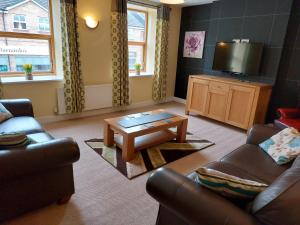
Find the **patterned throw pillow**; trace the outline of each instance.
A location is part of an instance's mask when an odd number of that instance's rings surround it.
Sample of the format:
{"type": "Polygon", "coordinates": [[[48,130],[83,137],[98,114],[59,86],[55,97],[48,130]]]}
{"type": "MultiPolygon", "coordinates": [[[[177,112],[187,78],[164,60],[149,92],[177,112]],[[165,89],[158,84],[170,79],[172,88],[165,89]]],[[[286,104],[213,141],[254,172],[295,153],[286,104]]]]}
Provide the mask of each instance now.
{"type": "Polygon", "coordinates": [[[3,106],[4,105],[0,103],[0,123],[12,117],[14,116],[3,106]]]}
{"type": "Polygon", "coordinates": [[[294,128],[286,128],[280,132],[270,138],[259,145],[262,149],[274,159],[277,164],[282,165],[287,163],[291,161],[297,157],[300,153],[300,133],[294,128]]]}
{"type": "Polygon", "coordinates": [[[25,134],[19,133],[0,133],[0,149],[4,149],[8,148],[25,146],[31,143],[31,141],[25,134]]]}
{"type": "Polygon", "coordinates": [[[202,185],[226,197],[237,199],[237,198],[242,199],[253,199],[261,192],[265,190],[268,186],[267,184],[261,183],[254,181],[244,179],[234,176],[212,169],[202,167],[195,171],[198,175],[196,181],[202,185]]]}

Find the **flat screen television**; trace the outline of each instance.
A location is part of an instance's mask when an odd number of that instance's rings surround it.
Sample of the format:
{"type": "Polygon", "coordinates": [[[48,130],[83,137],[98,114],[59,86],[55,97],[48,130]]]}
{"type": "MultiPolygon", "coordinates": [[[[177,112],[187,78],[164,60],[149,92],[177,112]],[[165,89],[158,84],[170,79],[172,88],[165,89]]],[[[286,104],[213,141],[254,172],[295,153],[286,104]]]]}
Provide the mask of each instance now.
{"type": "Polygon", "coordinates": [[[260,67],[263,51],[264,45],[261,43],[230,43],[220,42],[216,44],[213,66],[213,70],[217,70],[226,72],[230,72],[234,74],[249,75],[258,75],[260,71],[260,67]]]}

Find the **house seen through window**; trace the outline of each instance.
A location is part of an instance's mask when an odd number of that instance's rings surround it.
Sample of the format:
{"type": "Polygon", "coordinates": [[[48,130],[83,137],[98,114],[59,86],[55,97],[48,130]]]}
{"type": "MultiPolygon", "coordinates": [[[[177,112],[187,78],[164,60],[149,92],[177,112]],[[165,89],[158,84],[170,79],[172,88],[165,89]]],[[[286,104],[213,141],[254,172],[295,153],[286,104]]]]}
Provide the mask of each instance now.
{"type": "Polygon", "coordinates": [[[141,64],[142,66],[142,71],[146,71],[146,62],[147,40],[147,25],[148,15],[147,11],[140,10],[136,9],[128,8],[128,34],[129,66],[129,70],[132,71],[134,70],[134,65],[137,64],[141,64]]]}
{"type": "Polygon", "coordinates": [[[53,33],[51,29],[52,25],[52,17],[51,0],[1,0],[0,3],[0,76],[16,76],[24,74],[23,69],[23,64],[33,64],[33,75],[51,75],[55,73],[54,52],[54,40],[53,33]]]}

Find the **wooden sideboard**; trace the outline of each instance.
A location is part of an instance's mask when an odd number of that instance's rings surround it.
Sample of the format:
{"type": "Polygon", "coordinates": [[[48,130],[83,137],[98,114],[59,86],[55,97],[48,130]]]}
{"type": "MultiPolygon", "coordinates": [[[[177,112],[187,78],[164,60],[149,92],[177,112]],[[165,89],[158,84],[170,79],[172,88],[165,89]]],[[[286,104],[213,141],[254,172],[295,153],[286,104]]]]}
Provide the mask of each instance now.
{"type": "Polygon", "coordinates": [[[186,115],[191,112],[235,126],[247,130],[255,124],[264,124],[272,90],[272,85],[252,82],[245,82],[234,79],[228,78],[205,75],[192,75],[189,79],[186,109],[186,115]]]}

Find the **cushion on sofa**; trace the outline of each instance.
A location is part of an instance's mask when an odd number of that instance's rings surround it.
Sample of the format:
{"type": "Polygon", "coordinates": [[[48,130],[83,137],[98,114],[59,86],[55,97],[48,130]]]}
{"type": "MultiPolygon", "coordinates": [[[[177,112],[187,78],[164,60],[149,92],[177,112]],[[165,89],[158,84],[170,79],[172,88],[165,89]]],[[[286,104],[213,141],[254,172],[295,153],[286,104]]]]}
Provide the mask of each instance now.
{"type": "Polygon", "coordinates": [[[241,179],[246,179],[262,183],[266,183],[258,177],[257,174],[252,174],[248,173],[248,171],[241,168],[235,166],[226,162],[222,162],[216,161],[217,162],[212,162],[204,166],[207,168],[213,169],[228,174],[238,177],[243,178],[241,179]]]}
{"type": "Polygon", "coordinates": [[[13,115],[4,107],[2,103],[0,103],[0,123],[8,119],[13,117],[13,115]]]}
{"type": "Polygon", "coordinates": [[[44,131],[43,129],[37,120],[32,117],[22,116],[20,117],[14,117],[5,121],[0,124],[0,132],[5,133],[15,133],[13,132],[29,134],[42,132],[44,131]]]}
{"type": "Polygon", "coordinates": [[[246,171],[253,176],[256,177],[265,183],[270,184],[279,176],[292,165],[292,162],[281,166],[277,165],[272,158],[268,156],[265,152],[261,150],[258,146],[249,144],[245,144],[240,147],[232,152],[221,159],[221,162],[225,162],[243,170],[246,171]],[[255,162],[255,166],[253,166],[253,162],[255,162]]]}
{"type": "Polygon", "coordinates": [[[300,206],[299,208],[300,197],[299,193],[300,187],[300,159],[294,162],[292,167],[285,172],[277,179],[263,192],[258,195],[254,201],[252,208],[252,212],[262,225],[270,225],[299,224],[300,206]]]}
{"type": "Polygon", "coordinates": [[[3,149],[12,148],[16,147],[25,146],[31,143],[31,139],[26,136],[25,134],[19,133],[0,133],[0,150],[3,149]]]}
{"type": "Polygon", "coordinates": [[[202,167],[198,169],[197,168],[196,172],[198,176],[197,182],[206,187],[226,197],[234,198],[249,199],[254,199],[256,195],[265,190],[269,186],[266,184],[257,182],[230,175],[216,170],[204,167],[202,167]]]}
{"type": "Polygon", "coordinates": [[[291,128],[286,128],[280,132],[263,142],[259,145],[264,151],[272,157],[277,164],[282,165],[287,163],[293,160],[299,155],[300,155],[300,134],[297,129],[291,128]]]}

